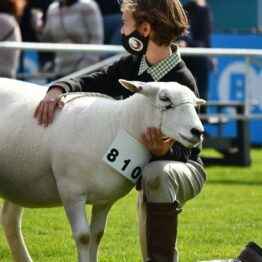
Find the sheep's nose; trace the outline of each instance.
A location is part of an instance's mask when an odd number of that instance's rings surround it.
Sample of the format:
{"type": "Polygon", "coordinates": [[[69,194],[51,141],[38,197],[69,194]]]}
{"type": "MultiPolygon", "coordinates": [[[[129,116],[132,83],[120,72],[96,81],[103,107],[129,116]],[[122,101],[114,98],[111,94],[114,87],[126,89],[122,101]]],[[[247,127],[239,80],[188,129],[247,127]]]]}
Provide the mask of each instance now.
{"type": "Polygon", "coordinates": [[[196,137],[200,139],[201,136],[204,132],[203,131],[196,128],[192,128],[191,131],[192,134],[196,137]]]}

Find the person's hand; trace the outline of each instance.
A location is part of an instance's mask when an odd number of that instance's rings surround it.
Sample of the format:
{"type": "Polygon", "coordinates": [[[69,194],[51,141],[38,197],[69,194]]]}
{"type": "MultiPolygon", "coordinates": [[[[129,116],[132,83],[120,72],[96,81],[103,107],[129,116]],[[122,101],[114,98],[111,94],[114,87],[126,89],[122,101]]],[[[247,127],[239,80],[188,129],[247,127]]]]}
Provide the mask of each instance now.
{"type": "Polygon", "coordinates": [[[171,138],[163,139],[163,135],[161,133],[157,128],[153,127],[148,127],[147,130],[148,131],[144,134],[142,134],[142,141],[145,146],[155,155],[158,156],[162,156],[166,154],[174,144],[175,140],[171,138]]]}
{"type": "Polygon", "coordinates": [[[43,18],[43,12],[41,8],[33,8],[30,10],[31,18],[30,20],[31,28],[34,30],[38,33],[41,33],[44,27],[43,18]]]}
{"type": "Polygon", "coordinates": [[[59,109],[62,109],[65,103],[65,100],[63,96],[60,100],[58,104],[57,101],[59,97],[63,92],[61,88],[52,88],[40,102],[37,106],[34,112],[34,117],[38,120],[38,124],[46,127],[51,123],[52,123],[54,116],[54,114],[57,104],[59,109]]]}

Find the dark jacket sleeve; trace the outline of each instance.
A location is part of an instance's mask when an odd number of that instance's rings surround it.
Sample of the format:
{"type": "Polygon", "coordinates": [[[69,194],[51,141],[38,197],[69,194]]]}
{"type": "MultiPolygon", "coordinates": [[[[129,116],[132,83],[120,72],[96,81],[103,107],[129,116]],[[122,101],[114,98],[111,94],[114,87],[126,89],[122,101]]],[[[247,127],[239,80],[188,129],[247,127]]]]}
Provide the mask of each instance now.
{"type": "Polygon", "coordinates": [[[170,160],[183,162],[187,162],[190,158],[191,153],[191,149],[189,148],[184,147],[181,143],[177,142],[175,142],[173,146],[169,151],[168,153],[163,156],[159,157],[155,156],[152,157],[151,161],[164,160],[170,160]]]}
{"type": "Polygon", "coordinates": [[[125,59],[123,58],[118,61],[112,64],[98,72],[88,75],[83,76],[79,78],[69,79],[64,80],[55,82],[49,89],[56,87],[62,88],[64,92],[96,92],[105,94],[111,96],[117,96],[122,95],[123,91],[123,87],[121,85],[118,80],[123,77],[122,72],[122,68],[124,67],[124,63],[125,59]]]}

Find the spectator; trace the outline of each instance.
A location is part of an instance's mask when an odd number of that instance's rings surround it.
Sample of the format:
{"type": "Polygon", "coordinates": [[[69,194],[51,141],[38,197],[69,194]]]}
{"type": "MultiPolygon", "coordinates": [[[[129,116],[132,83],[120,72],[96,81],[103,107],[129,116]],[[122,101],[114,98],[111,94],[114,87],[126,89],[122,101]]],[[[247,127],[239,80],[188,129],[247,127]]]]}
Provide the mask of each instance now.
{"type": "Polygon", "coordinates": [[[103,18],[104,32],[104,42],[105,44],[116,45],[120,45],[121,43],[121,36],[120,31],[122,24],[121,14],[119,5],[117,0],[111,0],[109,5],[108,0],[96,0],[99,6],[102,13],[103,18]]]}
{"type": "MultiPolygon", "coordinates": [[[[46,24],[43,26],[34,25],[36,30],[39,34],[39,39],[46,42],[88,44],[103,44],[103,30],[102,17],[99,8],[95,1],[91,0],[59,0],[61,1],[56,1],[50,5],[47,11],[46,24]]],[[[100,54],[76,53],[57,52],[55,60],[55,72],[59,78],[75,71],[96,63],[100,58],[100,54]]]]}
{"type": "MultiPolygon", "coordinates": [[[[21,33],[18,22],[23,13],[26,4],[25,0],[0,0],[0,41],[14,41],[21,42],[21,33]]],[[[1,63],[0,66],[0,77],[16,78],[16,71],[18,66],[19,60],[20,51],[16,50],[0,50],[1,63]]]]}
{"type": "MultiPolygon", "coordinates": [[[[34,10],[38,10],[38,14],[42,14],[42,22],[45,23],[46,15],[46,14],[48,7],[54,0],[27,0],[27,5],[25,9],[24,14],[21,18],[20,23],[20,27],[22,35],[22,41],[25,42],[38,42],[37,36],[33,26],[32,25],[32,20],[34,20],[33,16],[34,10]]],[[[54,53],[52,52],[38,52],[39,64],[40,71],[47,71],[51,70],[52,67],[53,69],[54,53]]],[[[22,54],[20,66],[20,70],[24,72],[24,66],[23,62],[24,56],[24,52],[22,52],[22,54]]]]}
{"type": "MultiPolygon", "coordinates": [[[[119,84],[119,79],[134,80],[147,82],[160,81],[168,82],[173,81],[185,85],[198,95],[196,84],[192,75],[180,57],[178,47],[172,44],[179,36],[187,31],[188,25],[186,15],[179,0],[122,0],[121,9],[123,15],[122,44],[130,54],[124,56],[101,71],[80,77],[56,82],[50,87],[46,95],[39,103],[35,110],[34,115],[40,125],[47,126],[52,123],[56,107],[63,108],[65,100],[61,99],[57,104],[57,98],[64,92],[84,91],[89,92],[101,92],[113,96],[121,95],[125,98],[133,94],[119,84]]],[[[139,191],[138,206],[139,214],[141,247],[144,261],[158,261],[178,262],[178,254],[175,248],[177,231],[178,214],[185,203],[199,194],[206,180],[206,174],[203,168],[201,160],[198,155],[201,149],[201,145],[193,148],[187,148],[170,138],[165,139],[157,127],[148,127],[144,134],[140,134],[144,144],[153,154],[152,161],[146,165],[143,171],[141,183],[136,186],[139,191]]]]}
{"type": "MultiPolygon", "coordinates": [[[[210,42],[212,26],[211,11],[205,0],[190,0],[183,6],[187,13],[190,25],[190,34],[187,36],[181,38],[179,42],[180,47],[203,47],[207,48],[211,47],[211,42],[210,42]]],[[[209,73],[211,66],[209,58],[204,56],[199,57],[185,57],[184,60],[189,69],[195,77],[199,91],[200,97],[206,100],[208,99],[208,89],[209,73]]],[[[201,107],[201,113],[205,113],[206,107],[201,107]]]]}
{"type": "Polygon", "coordinates": [[[31,24],[32,16],[32,10],[35,9],[41,10],[43,13],[43,19],[45,22],[46,12],[48,8],[48,6],[55,0],[26,0],[27,4],[23,15],[21,18],[20,22],[20,26],[22,37],[22,41],[25,42],[38,42],[37,36],[35,31],[31,24]]]}

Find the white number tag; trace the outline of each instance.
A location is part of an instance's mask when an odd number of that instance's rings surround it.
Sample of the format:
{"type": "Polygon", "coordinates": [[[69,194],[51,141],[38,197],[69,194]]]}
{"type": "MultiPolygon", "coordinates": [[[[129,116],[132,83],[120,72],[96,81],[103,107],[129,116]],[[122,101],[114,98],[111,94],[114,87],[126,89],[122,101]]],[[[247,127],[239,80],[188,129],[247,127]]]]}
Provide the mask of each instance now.
{"type": "Polygon", "coordinates": [[[128,179],[134,183],[138,180],[141,175],[142,169],[148,162],[151,157],[151,152],[144,146],[134,138],[124,131],[122,129],[118,134],[113,142],[110,147],[105,154],[102,160],[115,169],[123,175],[128,179]]]}

